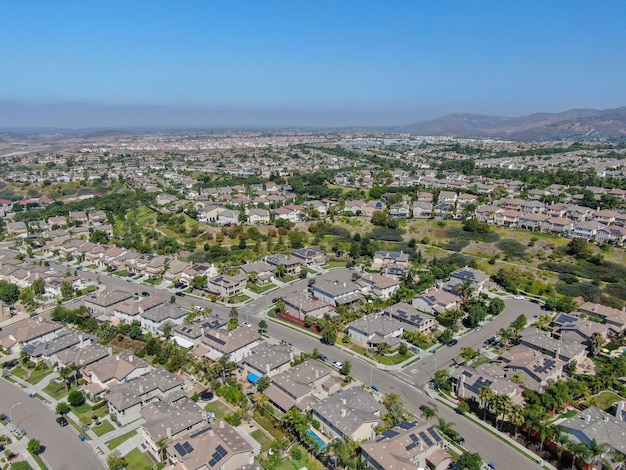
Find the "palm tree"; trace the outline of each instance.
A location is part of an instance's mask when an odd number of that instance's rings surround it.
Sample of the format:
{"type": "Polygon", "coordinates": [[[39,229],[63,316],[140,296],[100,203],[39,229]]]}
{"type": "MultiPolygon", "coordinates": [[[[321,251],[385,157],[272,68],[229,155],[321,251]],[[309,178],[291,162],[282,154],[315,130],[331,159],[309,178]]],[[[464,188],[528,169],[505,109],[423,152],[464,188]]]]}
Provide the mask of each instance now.
{"type": "MultiPolygon", "coordinates": [[[[500,423],[500,429],[502,428],[505,418],[509,411],[513,405],[512,398],[508,395],[496,395],[495,405],[496,409],[502,416],[500,423]]],[[[497,416],[496,419],[496,428],[498,428],[497,425],[497,416]]]]}
{"type": "Polygon", "coordinates": [[[610,445],[604,443],[600,444],[594,439],[589,443],[587,443],[589,457],[591,458],[591,464],[600,459],[599,458],[609,449],[610,445]]]}
{"type": "Polygon", "coordinates": [[[68,379],[71,373],[72,373],[72,369],[68,366],[64,366],[59,369],[59,375],[61,379],[63,379],[66,386],[67,391],[69,391],[69,383],[68,379]]]}
{"type": "Polygon", "coordinates": [[[426,406],[423,406],[421,409],[423,417],[428,421],[431,418],[437,416],[437,409],[426,406]]]}
{"type": "Polygon", "coordinates": [[[462,298],[461,304],[464,305],[466,304],[468,299],[470,298],[474,291],[473,284],[470,279],[465,279],[458,285],[457,285],[455,289],[462,298]]]}
{"type": "Polygon", "coordinates": [[[568,445],[568,450],[572,455],[572,461],[571,470],[573,470],[576,462],[577,458],[580,458],[584,460],[589,456],[589,449],[586,444],[579,442],[570,441],[568,445]]]}
{"type": "Polygon", "coordinates": [[[559,467],[561,466],[562,456],[564,452],[568,447],[570,445],[571,441],[568,434],[559,430],[559,428],[555,428],[556,432],[554,437],[554,441],[556,445],[556,449],[555,450],[557,454],[558,458],[559,467]]]}
{"type": "Polygon", "coordinates": [[[519,426],[523,425],[525,421],[523,411],[523,407],[519,405],[512,405],[508,414],[508,420],[510,424],[514,426],[514,438],[517,439],[519,426]]]}
{"type": "Polygon", "coordinates": [[[455,423],[451,422],[447,422],[442,418],[438,419],[439,423],[438,428],[443,434],[447,434],[451,431],[453,431],[453,427],[455,423]]]}
{"type": "Polygon", "coordinates": [[[593,355],[597,355],[604,344],[605,343],[605,339],[603,335],[599,332],[594,332],[589,339],[590,346],[591,348],[591,352],[593,355]]]}
{"type": "Polygon", "coordinates": [[[523,382],[523,374],[519,371],[515,371],[510,378],[511,381],[517,384],[522,384],[523,382]]]}
{"type": "Polygon", "coordinates": [[[490,406],[495,396],[494,391],[488,386],[480,387],[478,396],[483,408],[484,413],[483,420],[486,421],[486,416],[487,410],[490,406]]]}

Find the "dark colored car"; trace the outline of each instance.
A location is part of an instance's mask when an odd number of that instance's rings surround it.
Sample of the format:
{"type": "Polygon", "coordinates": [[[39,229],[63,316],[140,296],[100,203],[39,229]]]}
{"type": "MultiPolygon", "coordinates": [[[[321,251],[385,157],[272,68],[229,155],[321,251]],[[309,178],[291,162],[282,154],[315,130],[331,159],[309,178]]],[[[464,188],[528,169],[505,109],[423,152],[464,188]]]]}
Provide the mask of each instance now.
{"type": "Polygon", "coordinates": [[[183,297],[185,296],[185,293],[181,291],[179,291],[175,293],[176,296],[183,297]]]}
{"type": "Polygon", "coordinates": [[[150,296],[149,292],[145,291],[144,291],[140,294],[145,297],[149,297],[150,296]]]}
{"type": "Polygon", "coordinates": [[[57,418],[56,417],[56,422],[62,427],[64,427],[68,425],[69,424],[67,419],[65,417],[61,416],[57,418]]]}
{"type": "Polygon", "coordinates": [[[319,359],[323,361],[324,362],[328,362],[329,359],[328,358],[326,355],[320,354],[319,359]]]}
{"type": "Polygon", "coordinates": [[[449,343],[448,341],[447,346],[451,347],[456,345],[458,342],[459,341],[456,338],[452,339],[449,343]]]}

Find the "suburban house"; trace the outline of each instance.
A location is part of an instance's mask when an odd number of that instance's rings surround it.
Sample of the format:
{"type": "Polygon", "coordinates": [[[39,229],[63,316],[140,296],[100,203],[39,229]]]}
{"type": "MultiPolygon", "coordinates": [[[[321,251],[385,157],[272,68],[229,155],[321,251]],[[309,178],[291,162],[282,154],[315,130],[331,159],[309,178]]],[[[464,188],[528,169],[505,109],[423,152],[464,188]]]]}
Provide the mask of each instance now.
{"type": "Polygon", "coordinates": [[[129,353],[121,353],[114,356],[110,356],[102,360],[88,366],[83,371],[83,375],[90,383],[87,390],[94,396],[106,390],[110,387],[132,380],[149,372],[152,368],[147,362],[129,353]]]}
{"type": "Polygon", "coordinates": [[[375,434],[375,429],[380,423],[384,408],[372,395],[369,391],[357,386],[341,390],[336,394],[312,404],[311,408],[313,417],[320,422],[320,431],[330,439],[338,439],[345,440],[349,438],[356,442],[373,438],[375,434]]]}
{"type": "Polygon", "coordinates": [[[194,353],[200,357],[207,357],[212,360],[217,361],[223,356],[228,355],[231,361],[238,363],[242,361],[244,357],[250,354],[251,350],[258,345],[260,341],[260,337],[258,333],[250,328],[240,327],[233,330],[213,329],[206,331],[200,338],[200,342],[194,350],[194,353]]]}
{"type": "MultiPolygon", "coordinates": [[[[142,417],[141,411],[143,407],[156,400],[167,401],[184,396],[183,387],[183,382],[174,375],[162,369],[153,369],[144,375],[111,387],[109,392],[105,397],[110,413],[120,424],[125,425],[142,417]]],[[[200,408],[197,412],[200,416],[200,408]]]]}
{"type": "Polygon", "coordinates": [[[188,312],[181,308],[175,306],[169,303],[163,303],[154,308],[141,312],[139,320],[144,331],[159,334],[162,332],[162,328],[165,324],[176,325],[181,325],[188,312]]]}
{"type": "Polygon", "coordinates": [[[326,262],[326,257],[324,251],[316,246],[312,246],[314,247],[303,248],[296,250],[291,253],[293,257],[301,260],[302,266],[323,266],[326,262]]]}
{"type": "Polygon", "coordinates": [[[426,291],[422,294],[414,298],[412,304],[415,308],[424,312],[432,314],[437,314],[456,309],[460,307],[462,298],[450,292],[446,292],[440,289],[433,288],[426,291]]]}
{"type": "Polygon", "coordinates": [[[378,344],[385,343],[390,346],[394,346],[400,343],[402,339],[403,327],[401,322],[386,315],[373,313],[353,321],[348,324],[347,328],[348,334],[352,340],[369,347],[376,347],[378,344]]]}
{"type": "Polygon", "coordinates": [[[405,302],[401,302],[388,307],[384,311],[384,313],[401,322],[411,326],[410,330],[415,330],[420,332],[426,334],[433,330],[436,326],[436,322],[434,318],[426,315],[420,312],[415,308],[405,302]]]}
{"type": "Polygon", "coordinates": [[[112,350],[103,346],[98,343],[92,343],[92,344],[82,347],[75,346],[60,352],[56,354],[56,365],[59,367],[67,366],[73,364],[81,368],[81,369],[106,358],[112,355],[112,350]]]}
{"type": "Polygon", "coordinates": [[[267,263],[263,261],[256,261],[258,262],[253,262],[242,265],[240,267],[241,272],[247,276],[247,278],[259,285],[265,285],[271,283],[273,279],[274,275],[274,267],[267,263]]]}
{"type": "Polygon", "coordinates": [[[522,345],[517,345],[502,353],[497,359],[501,364],[502,368],[507,372],[507,378],[511,378],[513,374],[520,373],[522,377],[522,384],[528,388],[540,392],[546,386],[549,380],[558,380],[562,375],[565,362],[552,356],[545,355],[537,351],[522,345]]]}
{"type": "Polygon", "coordinates": [[[265,261],[276,269],[280,265],[284,266],[285,270],[285,274],[290,275],[296,275],[300,272],[302,265],[302,260],[298,258],[292,256],[288,257],[282,254],[277,254],[273,255],[270,255],[265,258],[265,261]]]}
{"type": "Polygon", "coordinates": [[[248,211],[248,219],[251,224],[256,225],[265,225],[270,223],[270,212],[264,209],[253,208],[248,211]]]}
{"type": "Polygon", "coordinates": [[[367,273],[360,277],[355,283],[360,286],[364,295],[369,295],[379,299],[386,300],[390,298],[396,290],[397,291],[400,287],[402,282],[376,273],[367,273]]]}
{"type": "Polygon", "coordinates": [[[143,444],[152,456],[159,461],[161,460],[161,449],[159,444],[165,440],[171,440],[180,438],[187,433],[192,432],[208,424],[208,414],[196,403],[181,393],[171,393],[162,401],[154,401],[141,407],[140,415],[146,421],[141,427],[141,432],[143,439],[143,444]]]}
{"type": "Polygon", "coordinates": [[[334,307],[341,305],[349,305],[358,302],[362,299],[361,288],[354,282],[348,279],[345,273],[330,272],[316,278],[315,284],[311,288],[313,294],[334,307]]]}
{"type": "Polygon", "coordinates": [[[395,470],[427,468],[431,470],[446,470],[451,462],[451,455],[446,451],[447,445],[433,424],[427,422],[411,421],[404,422],[374,438],[360,444],[361,452],[361,460],[370,468],[378,470],[395,470]]]}
{"type": "Polygon", "coordinates": [[[580,363],[586,355],[587,348],[583,345],[577,342],[563,340],[550,337],[548,333],[532,327],[524,330],[519,336],[519,344],[541,353],[547,356],[558,359],[568,364],[573,362],[580,363]]]}
{"type": "Polygon", "coordinates": [[[579,308],[582,313],[601,319],[603,323],[609,325],[610,331],[612,334],[619,335],[623,331],[626,326],[626,309],[621,309],[623,310],[605,306],[597,303],[587,302],[579,308]]]}
{"type": "Polygon", "coordinates": [[[186,348],[191,348],[198,344],[202,336],[209,330],[222,328],[227,325],[226,321],[221,319],[218,315],[210,319],[199,323],[187,324],[183,322],[181,325],[176,325],[172,328],[171,335],[172,339],[180,346],[186,348]]]}
{"type": "Polygon", "coordinates": [[[260,448],[256,446],[236,428],[222,420],[217,420],[212,423],[177,438],[168,444],[165,450],[168,458],[175,465],[175,470],[239,470],[252,465],[260,452],[260,448]]]}
{"type": "Polygon", "coordinates": [[[559,422],[558,426],[566,432],[576,441],[588,444],[595,442],[599,444],[607,444],[609,448],[626,456],[626,416],[625,401],[619,401],[616,406],[615,413],[611,414],[592,406],[580,412],[576,415],[559,422]]]}
{"type": "Polygon", "coordinates": [[[285,413],[294,406],[304,410],[316,399],[313,395],[322,393],[329,394],[335,393],[340,389],[340,384],[338,380],[332,377],[330,370],[326,367],[313,360],[309,360],[294,367],[273,376],[271,385],[263,392],[272,403],[285,413]]]}
{"type": "Polygon", "coordinates": [[[371,267],[373,269],[380,269],[386,266],[391,265],[399,265],[405,267],[409,267],[409,257],[408,253],[401,252],[395,251],[376,251],[373,257],[371,267]]]}
{"type": "Polygon", "coordinates": [[[274,344],[264,341],[257,346],[251,349],[250,354],[243,359],[242,366],[246,371],[259,377],[263,375],[272,376],[290,369],[290,363],[293,359],[293,353],[288,345],[282,344],[274,344]]]}
{"type": "MultiPolygon", "coordinates": [[[[10,335],[8,339],[21,348],[22,348],[30,344],[52,340],[60,334],[63,329],[62,325],[56,322],[46,320],[42,317],[38,317],[36,318],[30,318],[21,323],[19,328],[14,333],[10,335]]],[[[4,346],[8,347],[12,346],[4,346]]]]}
{"type": "Polygon", "coordinates": [[[522,404],[523,400],[522,393],[522,388],[517,384],[506,378],[506,372],[497,364],[491,363],[481,365],[476,368],[464,365],[458,367],[452,370],[451,374],[452,390],[459,398],[470,399],[476,402],[480,402],[479,395],[481,387],[489,387],[496,394],[501,396],[506,395],[510,396],[515,403],[522,404]]]}
{"type": "Polygon", "coordinates": [[[450,274],[450,279],[445,285],[444,290],[454,293],[456,292],[458,287],[467,282],[473,291],[477,293],[481,292],[489,281],[489,275],[481,271],[467,266],[450,274]]]}
{"type": "Polygon", "coordinates": [[[219,275],[208,280],[207,289],[210,292],[225,298],[231,297],[240,294],[246,286],[247,276],[240,273],[235,275],[223,274],[219,275]]]}
{"type": "Polygon", "coordinates": [[[331,310],[328,302],[306,291],[301,291],[283,297],[286,311],[289,315],[304,321],[306,316],[311,316],[317,318],[321,318],[331,310]]]}
{"type": "Polygon", "coordinates": [[[74,329],[63,329],[54,337],[46,340],[28,344],[23,349],[32,357],[43,361],[48,364],[53,364],[57,362],[57,354],[76,346],[81,348],[91,344],[91,336],[74,329]]]}
{"type": "Polygon", "coordinates": [[[85,306],[89,308],[93,314],[100,315],[112,315],[115,307],[120,304],[133,298],[133,294],[126,292],[117,290],[113,291],[106,291],[106,290],[97,294],[93,294],[87,297],[84,301],[85,306]]]}
{"type": "Polygon", "coordinates": [[[552,321],[550,325],[553,329],[552,333],[552,337],[556,339],[561,339],[582,344],[589,345],[589,341],[592,335],[598,333],[607,342],[609,334],[609,326],[603,323],[599,323],[573,314],[562,313],[552,321]]]}

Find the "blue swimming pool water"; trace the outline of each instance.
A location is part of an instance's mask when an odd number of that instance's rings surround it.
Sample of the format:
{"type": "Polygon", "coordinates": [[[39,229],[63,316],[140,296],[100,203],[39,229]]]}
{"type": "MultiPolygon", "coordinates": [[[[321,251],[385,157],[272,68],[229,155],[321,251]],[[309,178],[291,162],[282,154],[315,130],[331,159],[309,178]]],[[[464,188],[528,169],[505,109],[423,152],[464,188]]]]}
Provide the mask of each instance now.
{"type": "Polygon", "coordinates": [[[325,449],[327,445],[323,439],[316,433],[311,429],[307,429],[307,434],[309,434],[314,440],[318,445],[321,450],[325,449]]]}

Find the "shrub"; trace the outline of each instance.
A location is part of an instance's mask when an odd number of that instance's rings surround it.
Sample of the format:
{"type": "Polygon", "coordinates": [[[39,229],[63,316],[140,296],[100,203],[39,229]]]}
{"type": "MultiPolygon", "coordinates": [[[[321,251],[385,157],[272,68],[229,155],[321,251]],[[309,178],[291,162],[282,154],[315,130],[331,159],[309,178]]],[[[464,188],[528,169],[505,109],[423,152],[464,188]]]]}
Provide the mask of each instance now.
{"type": "Polygon", "coordinates": [[[74,390],[69,393],[69,394],[67,399],[69,404],[73,407],[77,407],[85,403],[85,398],[82,392],[78,390],[74,390]]]}
{"type": "Polygon", "coordinates": [[[502,250],[507,257],[515,259],[517,258],[521,258],[525,255],[526,247],[522,244],[516,240],[510,239],[504,239],[499,241],[496,245],[500,250],[502,250]]]}
{"type": "Polygon", "coordinates": [[[376,227],[366,234],[366,237],[369,238],[379,240],[392,241],[401,242],[403,239],[404,230],[397,228],[376,227]]]}
{"type": "Polygon", "coordinates": [[[604,291],[608,294],[612,296],[616,297],[622,300],[626,300],[626,284],[620,283],[612,283],[614,284],[609,284],[605,287],[604,291]]]}
{"type": "Polygon", "coordinates": [[[558,284],[556,287],[556,291],[564,295],[571,297],[577,297],[582,296],[586,301],[593,302],[598,302],[602,296],[602,290],[598,287],[590,283],[585,283],[575,282],[577,283],[565,284],[558,284]]]}
{"type": "Polygon", "coordinates": [[[463,248],[467,247],[470,243],[470,241],[465,239],[454,239],[450,241],[444,246],[445,249],[458,252],[462,251],[463,248]]]}

